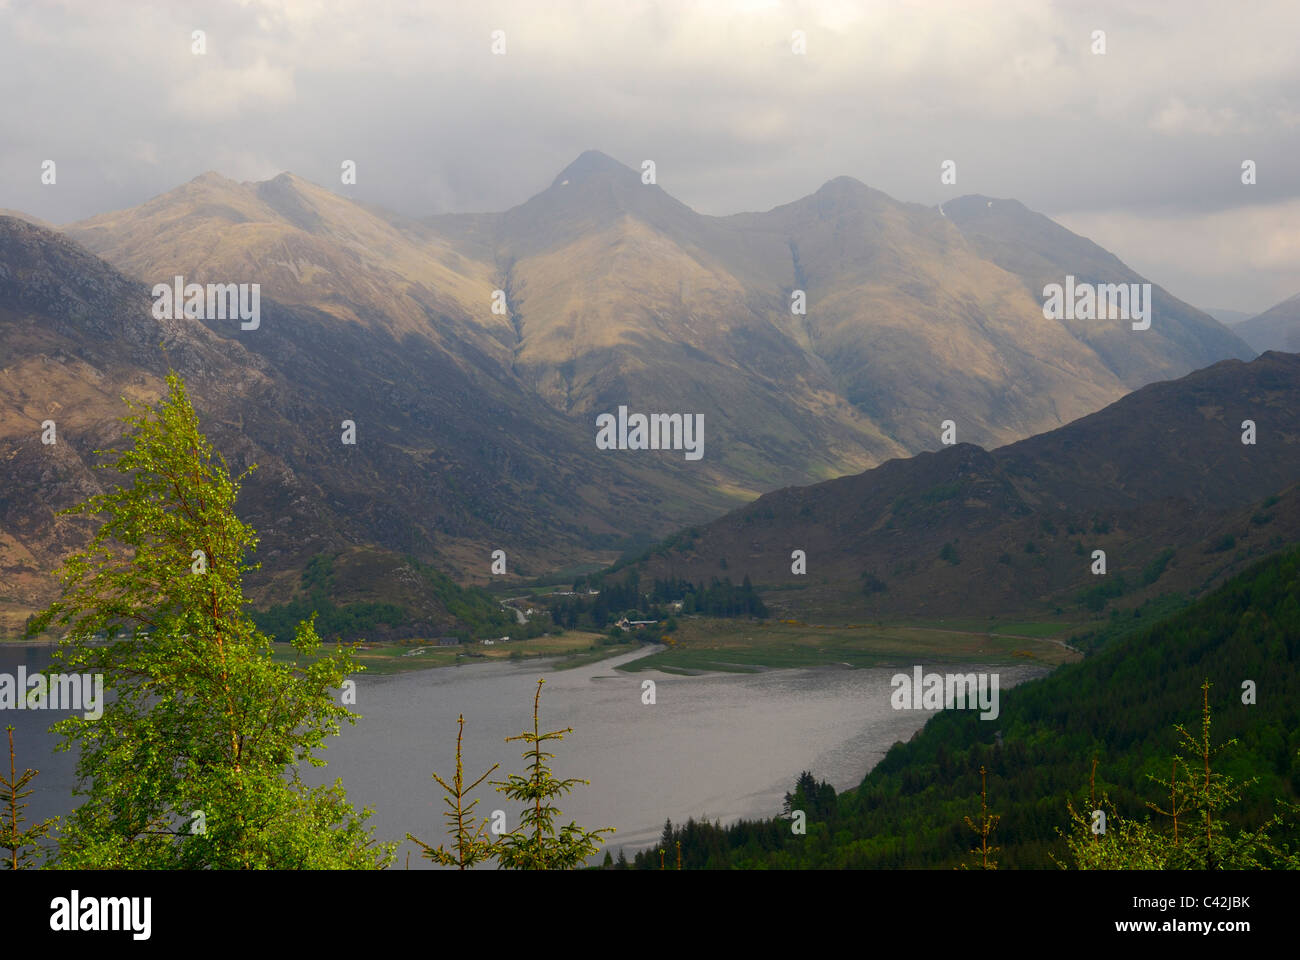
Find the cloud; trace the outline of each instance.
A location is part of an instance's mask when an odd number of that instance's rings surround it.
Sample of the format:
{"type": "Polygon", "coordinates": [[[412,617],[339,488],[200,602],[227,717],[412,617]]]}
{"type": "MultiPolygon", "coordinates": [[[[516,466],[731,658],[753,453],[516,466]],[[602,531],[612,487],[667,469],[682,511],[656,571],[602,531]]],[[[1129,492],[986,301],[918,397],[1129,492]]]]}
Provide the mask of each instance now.
{"type": "Polygon", "coordinates": [[[1243,132],[1243,126],[1232,109],[1227,107],[1209,108],[1202,106],[1190,107],[1179,98],[1173,98],[1152,118],[1151,127],[1164,134],[1173,136],[1188,135],[1201,135],[1220,136],[1230,132],[1237,133],[1243,132]]]}
{"type": "Polygon", "coordinates": [[[1136,270],[1197,306],[1239,309],[1245,312],[1260,312],[1300,291],[1300,199],[1273,205],[1244,205],[1238,208],[1199,215],[1137,215],[1125,211],[1067,212],[1053,217],[1064,226],[1110,250],[1136,270]]]}
{"type": "Polygon", "coordinates": [[[236,118],[247,112],[271,113],[292,106],[296,98],[293,70],[284,66],[272,66],[264,57],[246,66],[208,65],[204,57],[191,54],[192,61],[169,92],[168,107],[192,121],[206,122],[236,118]]]}
{"type": "Polygon", "coordinates": [[[61,222],[140,202],[214,167],[232,177],[289,170],[326,185],[337,184],[340,160],[355,159],[360,173],[354,196],[411,214],[505,209],[541,189],[582,150],[595,147],[633,165],[655,158],[661,186],[695,208],[714,215],[771,207],[809,193],[834,176],[852,175],[901,199],[933,204],[969,192],[1016,197],[1035,209],[1196,216],[1234,209],[1241,201],[1237,172],[1246,157],[1260,164],[1255,203],[1284,203],[1299,197],[1300,65],[1291,38],[1300,33],[1300,8],[1291,0],[1260,0],[1247,16],[1214,0],[1189,0],[1175,5],[1053,4],[1030,0],[930,0],[892,3],[647,0],[565,0],[431,4],[417,0],[249,0],[222,2],[134,2],[128,17],[114,4],[0,5],[0,204],[61,222]],[[39,160],[60,160],[60,185],[41,187],[39,160]],[[939,164],[949,158],[958,164],[956,187],[939,183],[939,164]],[[1089,52],[1094,28],[1107,32],[1107,54],[1089,52]],[[491,54],[491,32],[506,31],[507,55],[491,54]],[[194,29],[206,31],[207,54],[189,53],[194,29]],[[807,35],[807,54],[795,55],[789,41],[796,28],[807,35]]]}

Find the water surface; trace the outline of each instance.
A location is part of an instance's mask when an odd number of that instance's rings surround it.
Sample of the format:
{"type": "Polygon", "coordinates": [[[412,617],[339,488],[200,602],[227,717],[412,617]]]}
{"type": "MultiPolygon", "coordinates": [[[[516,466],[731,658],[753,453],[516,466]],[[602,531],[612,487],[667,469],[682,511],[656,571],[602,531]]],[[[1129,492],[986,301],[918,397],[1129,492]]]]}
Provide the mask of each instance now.
{"type": "MultiPolygon", "coordinates": [[[[683,677],[651,671],[625,675],[614,666],[654,651],[647,649],[569,671],[555,671],[545,662],[476,664],[357,679],[357,711],[364,718],[335,738],[323,755],[329,767],[303,772],[309,784],[341,778],[355,807],[373,806],[375,833],[383,839],[403,839],[398,865],[414,847],[403,838],[408,831],[433,845],[444,841],[441,792],[429,775],[435,770],[449,781],[454,773],[457,714],[465,714],[465,773],[470,781],[496,762],[503,765],[491,779],[525,770],[523,742],[506,744],[503,738],[531,729],[535,680],[545,675],[541,704],[542,731],[571,727],[575,730],[553,746],[555,776],[590,779],[556,804],[583,828],[617,827],[608,847],[628,851],[655,842],[666,818],[728,821],[777,814],[798,773],[806,769],[840,789],[857,785],[894,742],[910,738],[930,714],[925,711],[896,711],[890,707],[891,675],[909,668],[849,669],[839,667],[683,677]],[[655,704],[643,704],[643,681],[655,681],[655,704]]],[[[64,813],[72,806],[73,757],[51,753],[55,740],[44,728],[63,715],[48,711],[1,711],[0,724],[15,724],[20,766],[40,767],[28,819],[64,813]]],[[[0,671],[14,673],[20,661],[33,671],[49,663],[49,648],[0,646],[0,671]]],[[[1001,689],[1048,671],[1040,667],[927,666],[927,670],[1001,673],[1001,689]]],[[[517,826],[518,808],[484,783],[473,795],[481,798],[476,813],[505,809],[509,828],[517,826]]],[[[427,865],[412,852],[411,867],[427,865]]]]}

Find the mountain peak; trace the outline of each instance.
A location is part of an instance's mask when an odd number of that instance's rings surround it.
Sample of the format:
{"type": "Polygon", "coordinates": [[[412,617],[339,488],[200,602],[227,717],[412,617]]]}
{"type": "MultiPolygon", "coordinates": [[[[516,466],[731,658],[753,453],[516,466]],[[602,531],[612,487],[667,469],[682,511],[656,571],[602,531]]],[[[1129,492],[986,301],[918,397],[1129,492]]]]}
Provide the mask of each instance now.
{"type": "Polygon", "coordinates": [[[22,211],[3,208],[0,208],[0,218],[7,217],[22,221],[47,230],[53,230],[58,229],[51,224],[37,217],[28,214],[22,211]]]}
{"type": "Polygon", "coordinates": [[[312,183],[289,171],[282,171],[274,177],[264,181],[255,182],[259,185],[266,183],[275,184],[285,186],[315,186],[312,183]]]}
{"type": "Polygon", "coordinates": [[[976,194],[968,194],[946,201],[942,205],[945,216],[971,219],[989,215],[995,211],[1000,215],[1027,215],[1033,213],[1019,201],[1008,198],[999,198],[976,194]]]}
{"type": "Polygon", "coordinates": [[[609,156],[597,150],[586,150],[556,176],[552,186],[572,185],[593,179],[636,175],[633,170],[609,156]]]}
{"type": "Polygon", "coordinates": [[[825,182],[812,196],[819,205],[824,207],[829,204],[849,204],[857,206],[865,205],[875,207],[897,203],[887,194],[874,188],[851,176],[842,175],[825,182]]]}
{"type": "Polygon", "coordinates": [[[801,207],[814,209],[822,216],[837,215],[847,210],[862,210],[879,209],[897,203],[891,197],[853,177],[842,175],[829,180],[812,194],[795,202],[801,207]]]}
{"type": "Polygon", "coordinates": [[[819,188],[818,193],[841,193],[871,190],[867,185],[853,177],[845,175],[841,175],[828,181],[819,188]]]}
{"type": "Polygon", "coordinates": [[[322,227],[323,223],[315,202],[313,185],[288,172],[283,172],[272,179],[254,184],[257,197],[293,225],[310,233],[314,233],[322,227]]]}
{"type": "Polygon", "coordinates": [[[234,181],[214,171],[209,170],[193,178],[189,183],[202,185],[223,186],[232,186],[237,185],[234,181]]]}

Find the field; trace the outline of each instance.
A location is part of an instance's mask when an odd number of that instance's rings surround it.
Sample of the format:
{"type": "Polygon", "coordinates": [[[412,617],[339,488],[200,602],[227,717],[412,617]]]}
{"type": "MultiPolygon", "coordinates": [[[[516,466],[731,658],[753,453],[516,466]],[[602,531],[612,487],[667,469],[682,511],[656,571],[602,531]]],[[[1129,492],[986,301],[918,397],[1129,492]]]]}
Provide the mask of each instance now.
{"type": "Polygon", "coordinates": [[[994,621],[976,618],[950,618],[946,619],[912,621],[909,626],[927,628],[957,630],[966,632],[985,633],[1002,636],[1045,638],[1071,632],[1078,624],[1066,621],[994,621]]]}
{"type": "MultiPolygon", "coordinates": [[[[1059,641],[1035,636],[1033,631],[1010,637],[965,625],[963,629],[949,624],[819,625],[779,621],[752,621],[684,619],[677,631],[666,638],[668,649],[619,667],[627,672],[654,669],[672,673],[691,673],[703,671],[753,671],[765,668],[789,668],[835,665],[858,667],[907,666],[917,663],[1036,663],[1050,667],[1079,659],[1079,654],[1059,641]]],[[[1020,627],[1043,628],[1047,624],[1016,624],[1020,627]]]]}
{"type": "MultiPolygon", "coordinates": [[[[1068,634],[1075,624],[1042,622],[990,622],[978,620],[942,620],[872,624],[815,624],[774,620],[760,621],[687,617],[679,620],[679,629],[664,638],[665,649],[619,667],[630,672],[652,669],[670,673],[737,672],[830,665],[869,667],[974,662],[997,663],[1034,663],[1050,667],[1080,659],[1078,651],[1052,634],[1068,634]]],[[[485,645],[473,643],[442,647],[417,641],[362,645],[355,654],[369,675],[386,675],[415,670],[506,660],[552,658],[552,669],[569,669],[633,651],[641,645],[633,634],[624,642],[612,643],[604,634],[570,630],[564,634],[485,645]]],[[[286,644],[275,644],[272,656],[278,662],[291,662],[295,654],[286,644]]]]}
{"type": "MultiPolygon", "coordinates": [[[[560,636],[547,636],[490,645],[471,643],[449,647],[421,644],[367,644],[357,651],[357,659],[370,675],[387,675],[413,670],[515,659],[547,657],[557,658],[554,667],[564,669],[629,652],[639,645],[635,642],[601,644],[604,634],[570,631],[560,636]]],[[[274,659],[281,662],[292,662],[294,652],[285,645],[277,644],[273,654],[274,659]]]]}

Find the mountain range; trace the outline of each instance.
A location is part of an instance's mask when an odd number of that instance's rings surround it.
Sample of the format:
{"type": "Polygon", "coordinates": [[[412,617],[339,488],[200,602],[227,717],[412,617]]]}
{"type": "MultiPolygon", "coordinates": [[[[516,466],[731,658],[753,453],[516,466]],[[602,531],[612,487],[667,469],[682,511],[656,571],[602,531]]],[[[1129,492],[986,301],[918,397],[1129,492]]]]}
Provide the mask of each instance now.
{"type": "Polygon", "coordinates": [[[844,176],[809,196],[759,215],[701,216],[605,154],[588,150],[528,202],[500,214],[434,216],[415,221],[363,206],[287,173],[262,183],[239,184],[210,173],[138,207],[72,224],[64,232],[128,274],[154,282],[179,274],[201,282],[255,278],[279,303],[308,305],[359,327],[429,342],[463,365],[513,383],[565,416],[586,418],[624,403],[651,410],[704,412],[717,450],[697,472],[708,485],[748,497],[778,484],[836,475],[935,445],[939,420],[959,418],[965,439],[985,445],[1017,439],[1070,421],[1145,383],[1253,352],[1226,328],[1156,287],[1156,324],[1139,337],[1122,321],[1048,321],[1041,314],[1041,287],[1070,273],[1083,283],[1142,280],[1109,253],[1012,201],[966,196],[936,209],[901,203],[844,176]],[[791,294],[806,292],[806,314],[792,313],[791,294]],[[505,294],[505,312],[491,312],[496,290],[505,294]]]}
{"type": "Polygon", "coordinates": [[[459,582],[485,582],[492,549],[506,549],[511,577],[606,563],[628,547],[713,518],[772,489],[839,477],[939,446],[942,421],[953,420],[959,441],[993,447],[1061,427],[1148,383],[1255,352],[1221,324],[1154,285],[1152,328],[1133,332],[1127,320],[1046,320],[1041,288],[1070,274],[1082,283],[1147,282],[1102,249],[1014,201],[967,196],[933,208],[899,202],[846,176],[766,213],[702,216],[609,156],[589,150],[528,201],[502,213],[414,217],[371,207],[287,173],[263,182],[239,183],[210,172],[136,207],[54,229],[26,216],[0,216],[0,420],[5,488],[0,498],[0,615],[12,619],[50,596],[54,563],[85,531],[52,514],[97,488],[94,451],[115,437],[122,395],[152,400],[169,364],[189,379],[206,427],[234,465],[258,462],[240,507],[262,535],[260,600],[286,600],[305,561],[318,552],[374,549],[431,563],[459,582]],[[706,436],[704,459],[691,463],[676,451],[596,450],[595,418],[623,406],[642,413],[703,414],[706,436]],[[257,330],[221,319],[156,320],[150,290],[177,277],[193,283],[260,283],[263,316],[257,330]],[[58,422],[60,444],[40,444],[41,422],[58,422]],[[342,421],[356,423],[357,445],[341,443],[342,421]]]}

